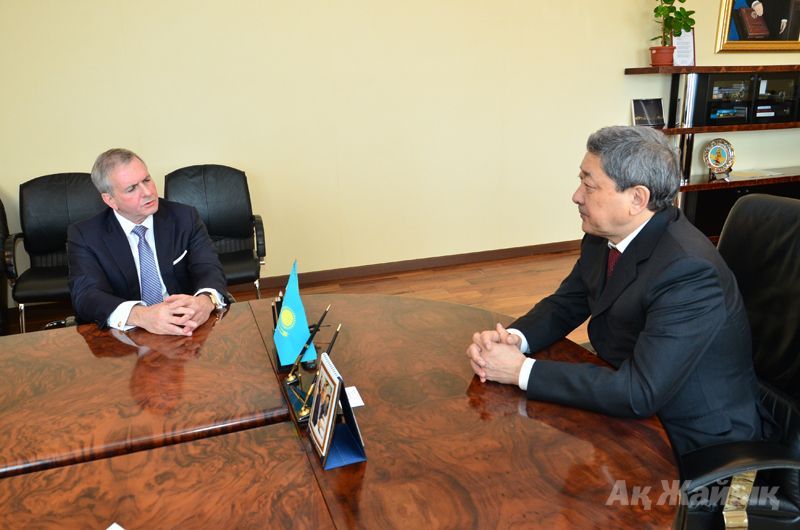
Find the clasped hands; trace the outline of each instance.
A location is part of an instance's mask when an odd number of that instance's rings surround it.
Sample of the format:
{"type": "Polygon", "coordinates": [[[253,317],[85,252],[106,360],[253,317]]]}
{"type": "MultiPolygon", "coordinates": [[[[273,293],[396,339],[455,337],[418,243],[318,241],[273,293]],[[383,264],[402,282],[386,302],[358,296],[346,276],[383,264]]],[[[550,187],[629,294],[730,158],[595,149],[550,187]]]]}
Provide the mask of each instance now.
{"type": "Polygon", "coordinates": [[[525,355],[520,350],[521,337],[507,331],[499,322],[495,329],[473,333],[472,342],[466,350],[466,354],[469,359],[472,369],[482,382],[489,380],[501,383],[517,385],[521,367],[525,359],[525,355]]]}
{"type": "Polygon", "coordinates": [[[204,295],[194,296],[182,294],[169,295],[163,302],[151,306],[137,305],[132,308],[128,318],[128,324],[142,328],[152,333],[164,335],[178,335],[191,336],[194,330],[207,321],[215,306],[209,297],[204,295]]]}

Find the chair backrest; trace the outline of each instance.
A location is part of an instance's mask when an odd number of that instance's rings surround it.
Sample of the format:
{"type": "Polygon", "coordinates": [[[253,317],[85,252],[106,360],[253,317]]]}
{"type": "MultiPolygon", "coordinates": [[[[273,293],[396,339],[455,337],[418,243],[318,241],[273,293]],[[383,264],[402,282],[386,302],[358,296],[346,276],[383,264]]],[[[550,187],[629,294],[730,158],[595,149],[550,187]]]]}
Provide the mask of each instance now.
{"type": "Polygon", "coordinates": [[[800,449],[800,200],[760,194],[751,194],[739,199],[732,208],[723,228],[718,246],[720,252],[735,275],[746,307],[753,337],[754,364],[762,389],[762,400],[784,430],[784,442],[800,449]]]}
{"type": "MultiPolygon", "coordinates": [[[[9,232],[6,213],[2,202],[0,199],[0,255],[3,251],[4,245],[9,232]]],[[[4,271],[0,272],[0,276],[4,276],[5,272],[5,268],[3,266],[3,270],[4,271]]]]}
{"type": "MultiPolygon", "coordinates": [[[[7,283],[6,279],[7,275],[4,259],[0,258],[0,335],[4,335],[6,328],[7,291],[7,283]]],[[[0,199],[0,256],[3,256],[5,242],[9,232],[6,213],[2,202],[0,199]]]]}
{"type": "MultiPolygon", "coordinates": [[[[228,166],[208,164],[185,167],[169,173],[165,178],[165,199],[193,206],[197,209],[212,239],[216,241],[227,238],[249,241],[248,248],[252,248],[253,233],[252,210],[246,174],[242,171],[228,166]]],[[[227,250],[217,248],[223,252],[227,250]]]]}
{"type": "MultiPolygon", "coordinates": [[[[4,312],[6,308],[5,287],[5,283],[7,275],[7,270],[5,264],[4,254],[5,242],[9,234],[9,230],[8,226],[6,213],[2,202],[0,199],[0,282],[0,298],[0,311],[4,312]]],[[[0,323],[4,322],[4,314],[0,316],[0,323]]]]}
{"type": "Polygon", "coordinates": [[[38,177],[20,185],[19,201],[21,228],[24,238],[24,246],[33,267],[66,265],[66,251],[67,229],[70,224],[83,220],[107,208],[88,173],[62,173],[38,177]]]}

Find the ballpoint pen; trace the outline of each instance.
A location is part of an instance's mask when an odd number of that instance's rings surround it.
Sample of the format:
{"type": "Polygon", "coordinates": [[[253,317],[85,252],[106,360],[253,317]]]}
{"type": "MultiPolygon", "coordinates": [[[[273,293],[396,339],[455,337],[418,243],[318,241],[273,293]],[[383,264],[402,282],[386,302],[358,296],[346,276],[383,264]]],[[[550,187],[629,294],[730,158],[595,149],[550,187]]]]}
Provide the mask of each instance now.
{"type": "Polygon", "coordinates": [[[332,305],[329,304],[326,308],[316,324],[313,331],[311,332],[309,337],[294,362],[290,371],[285,380],[287,384],[294,384],[298,379],[297,371],[302,358],[312,343],[314,338],[332,305]]]}

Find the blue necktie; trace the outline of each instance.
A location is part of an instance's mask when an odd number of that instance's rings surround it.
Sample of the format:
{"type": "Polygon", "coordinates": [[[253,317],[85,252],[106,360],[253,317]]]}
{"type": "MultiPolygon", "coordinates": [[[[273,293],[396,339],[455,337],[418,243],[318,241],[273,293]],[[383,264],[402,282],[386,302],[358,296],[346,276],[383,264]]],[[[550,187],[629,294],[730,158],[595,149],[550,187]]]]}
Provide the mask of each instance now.
{"type": "Polygon", "coordinates": [[[138,225],[133,228],[133,233],[139,237],[138,247],[140,271],[140,287],[142,300],[149,306],[157,304],[163,301],[160,276],[159,276],[152,250],[146,240],[145,235],[147,227],[138,225]]]}

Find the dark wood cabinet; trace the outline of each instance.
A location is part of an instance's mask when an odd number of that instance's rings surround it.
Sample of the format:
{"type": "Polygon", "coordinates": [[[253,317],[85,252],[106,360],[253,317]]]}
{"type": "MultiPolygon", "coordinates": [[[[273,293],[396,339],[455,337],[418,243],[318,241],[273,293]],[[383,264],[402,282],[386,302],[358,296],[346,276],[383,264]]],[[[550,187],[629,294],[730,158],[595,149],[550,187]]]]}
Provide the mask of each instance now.
{"type": "Polygon", "coordinates": [[[782,171],[786,176],[771,178],[764,178],[730,182],[721,181],[703,184],[681,186],[681,207],[686,215],[698,229],[713,239],[719,236],[725,220],[734,203],[742,196],[752,193],[763,193],[800,199],[800,167],[786,168],[782,171]]]}

